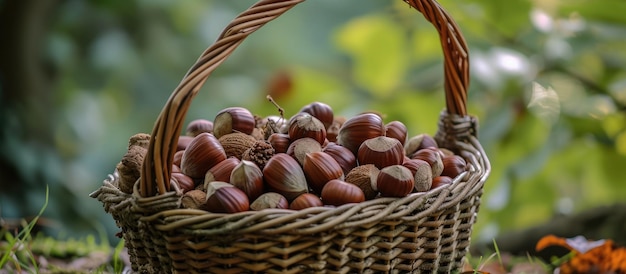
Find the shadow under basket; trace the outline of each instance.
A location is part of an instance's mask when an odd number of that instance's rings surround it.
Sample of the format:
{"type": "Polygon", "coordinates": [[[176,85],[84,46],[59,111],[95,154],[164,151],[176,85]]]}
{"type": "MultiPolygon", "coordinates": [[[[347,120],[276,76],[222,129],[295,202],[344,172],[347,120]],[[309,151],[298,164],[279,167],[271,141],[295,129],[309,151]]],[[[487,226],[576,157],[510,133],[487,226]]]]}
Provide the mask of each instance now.
{"type": "Polygon", "coordinates": [[[478,125],[475,119],[466,113],[466,105],[469,69],[466,44],[456,24],[435,0],[405,1],[435,26],[440,34],[444,56],[446,107],[440,114],[438,131],[434,136],[440,147],[449,149],[466,160],[468,169],[454,179],[453,183],[426,192],[414,193],[402,198],[377,198],[363,202],[336,207],[313,207],[301,210],[271,209],[225,214],[182,208],[180,193],[169,189],[172,161],[184,117],[192,99],[214,69],[220,65],[247,36],[304,0],[288,1],[262,0],[243,12],[228,25],[214,44],[203,53],[168,100],[155,124],[140,173],[131,194],[120,191],[120,178],[115,171],[91,196],[103,203],[105,211],[113,216],[128,249],[133,271],[143,273],[420,273],[438,272],[447,273],[460,270],[470,243],[470,237],[478,212],[484,183],[490,172],[489,161],[477,138],[478,125]]]}

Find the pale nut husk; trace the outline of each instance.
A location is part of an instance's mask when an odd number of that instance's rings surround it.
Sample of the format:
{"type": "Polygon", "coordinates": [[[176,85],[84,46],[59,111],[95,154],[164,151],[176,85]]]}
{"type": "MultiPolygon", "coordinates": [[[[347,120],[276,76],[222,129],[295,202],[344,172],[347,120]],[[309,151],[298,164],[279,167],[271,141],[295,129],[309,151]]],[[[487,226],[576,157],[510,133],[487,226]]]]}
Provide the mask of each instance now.
{"type": "Polygon", "coordinates": [[[316,193],[320,193],[326,183],[333,179],[337,179],[344,180],[344,175],[343,170],[337,161],[333,157],[326,153],[321,151],[306,154],[303,166],[303,170],[308,184],[316,193]]]}
{"type": "Polygon", "coordinates": [[[256,125],[256,121],[253,114],[248,110],[244,108],[240,107],[230,107],[219,111],[213,121],[213,133],[217,139],[224,135],[235,132],[239,132],[250,135],[253,131],[256,125]]]}
{"type": "Polygon", "coordinates": [[[230,133],[222,136],[218,139],[228,157],[235,157],[241,160],[244,152],[250,148],[257,142],[256,138],[250,135],[244,133],[238,132],[230,133]]]}
{"type": "Polygon", "coordinates": [[[289,204],[287,200],[283,195],[273,192],[268,192],[262,194],[251,203],[250,209],[257,211],[270,208],[285,209],[289,208],[289,204]]]}
{"type": "Polygon", "coordinates": [[[218,213],[232,213],[241,212],[249,210],[249,199],[245,193],[231,184],[226,182],[215,181],[207,184],[206,205],[206,209],[211,212],[218,213]]]}
{"type": "Polygon", "coordinates": [[[216,137],[209,133],[201,133],[193,139],[184,152],[181,161],[181,171],[192,178],[197,179],[202,179],[208,170],[218,163],[226,159],[226,153],[216,137]]]}
{"type": "Polygon", "coordinates": [[[413,191],[414,187],[414,177],[410,170],[406,167],[401,165],[393,165],[381,169],[379,174],[377,178],[377,186],[378,190],[383,197],[404,197],[413,191]]]}
{"type": "Polygon", "coordinates": [[[415,191],[420,192],[424,192],[430,190],[432,183],[432,170],[430,164],[423,160],[419,159],[411,159],[404,161],[402,165],[406,167],[411,171],[414,176],[415,191]]]}
{"type": "Polygon", "coordinates": [[[289,146],[286,153],[292,157],[297,160],[298,164],[299,163],[301,167],[304,163],[305,156],[309,153],[321,151],[322,147],[319,142],[311,138],[304,138],[298,139],[292,142],[289,146]]]}
{"type": "Polygon", "coordinates": [[[345,176],[345,181],[349,183],[353,184],[360,188],[363,192],[367,201],[375,198],[378,194],[377,187],[377,178],[380,171],[377,167],[372,164],[367,164],[365,165],[361,165],[354,168],[345,176]]]}
{"type": "Polygon", "coordinates": [[[357,160],[359,165],[369,164],[373,164],[380,169],[393,165],[400,165],[404,160],[404,151],[400,141],[394,138],[383,136],[372,138],[364,141],[359,148],[357,155],[357,160]]]}
{"type": "Polygon", "coordinates": [[[360,146],[365,140],[385,135],[385,127],[381,117],[373,113],[364,113],[352,117],[345,121],[340,129],[336,139],[337,143],[347,148],[356,156],[360,146]]]}
{"type": "Polygon", "coordinates": [[[230,177],[230,183],[243,191],[248,196],[249,200],[253,201],[263,194],[264,189],[263,178],[263,173],[261,169],[254,163],[246,160],[242,160],[233,168],[230,177]]]}
{"type": "Polygon", "coordinates": [[[308,187],[303,170],[295,159],[288,155],[283,153],[280,153],[273,156],[268,162],[263,170],[263,175],[266,183],[270,190],[278,193],[284,196],[291,202],[294,199],[301,194],[308,192],[308,187]]]}

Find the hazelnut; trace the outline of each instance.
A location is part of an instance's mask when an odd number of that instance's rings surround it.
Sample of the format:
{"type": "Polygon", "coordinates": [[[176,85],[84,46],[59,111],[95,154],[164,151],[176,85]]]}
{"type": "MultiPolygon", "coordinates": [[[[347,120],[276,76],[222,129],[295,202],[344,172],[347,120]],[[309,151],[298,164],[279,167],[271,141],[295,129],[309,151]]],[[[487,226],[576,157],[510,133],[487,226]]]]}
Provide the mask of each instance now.
{"type": "Polygon", "coordinates": [[[201,133],[192,140],[184,152],[181,161],[181,172],[195,179],[203,178],[209,169],[218,163],[226,159],[225,151],[217,139],[211,133],[201,133]]]}
{"type": "Polygon", "coordinates": [[[443,170],[441,174],[443,176],[447,176],[453,178],[457,177],[457,176],[465,171],[467,166],[465,159],[464,159],[460,156],[456,155],[452,155],[450,156],[444,156],[442,159],[443,166],[443,170]]]}
{"type": "Polygon", "coordinates": [[[432,170],[430,164],[423,160],[417,159],[411,159],[404,161],[402,165],[408,168],[414,176],[415,191],[420,192],[424,192],[430,190],[432,183],[432,170]]]}
{"type": "Polygon", "coordinates": [[[230,157],[218,163],[207,171],[204,177],[204,184],[206,184],[215,181],[220,181],[229,182],[230,180],[232,170],[240,163],[240,160],[234,157],[230,157]]]}
{"type": "Polygon", "coordinates": [[[357,186],[338,179],[333,179],[326,183],[321,193],[322,202],[327,205],[339,206],[350,203],[359,203],[364,201],[365,197],[363,191],[357,186]]]}
{"type": "Polygon", "coordinates": [[[270,208],[286,209],[289,208],[289,204],[286,198],[278,193],[272,192],[268,192],[261,195],[251,203],[250,208],[253,210],[257,211],[270,208]]]}
{"type": "Polygon", "coordinates": [[[351,170],[357,166],[356,155],[352,154],[350,150],[344,147],[333,142],[329,142],[322,150],[324,152],[328,154],[336,160],[342,168],[345,175],[351,170]]]}
{"type": "Polygon", "coordinates": [[[308,187],[303,170],[295,159],[288,155],[283,153],[280,153],[273,156],[268,162],[263,170],[263,176],[270,190],[278,193],[286,197],[290,201],[291,201],[300,194],[308,192],[308,187]]]}
{"type": "Polygon", "coordinates": [[[371,113],[364,113],[352,117],[345,121],[345,122],[340,129],[337,138],[337,143],[347,148],[355,155],[356,155],[361,144],[366,140],[380,136],[385,136],[385,128],[381,116],[371,113]]]}
{"type": "Polygon", "coordinates": [[[171,174],[171,180],[173,180],[178,186],[180,190],[184,193],[195,189],[196,185],[193,179],[185,174],[176,172],[171,174]]]}
{"type": "Polygon", "coordinates": [[[293,210],[300,210],[311,207],[319,207],[323,206],[323,202],[321,200],[317,195],[310,193],[304,193],[295,198],[290,204],[289,208],[293,210]]]}
{"type": "Polygon", "coordinates": [[[410,193],[411,193],[414,187],[414,177],[409,169],[401,165],[393,165],[381,169],[378,175],[377,180],[377,188],[381,195],[385,197],[404,197],[410,193]]]}
{"type": "Polygon", "coordinates": [[[187,127],[186,128],[186,135],[189,136],[194,137],[203,132],[212,133],[213,129],[213,122],[205,119],[195,119],[188,123],[187,127]]]}
{"type": "Polygon", "coordinates": [[[342,168],[336,160],[328,154],[320,151],[306,154],[303,166],[303,170],[309,186],[317,193],[320,193],[325,184],[332,179],[338,179],[343,180],[344,176],[342,168]]]}
{"type": "Polygon", "coordinates": [[[249,210],[249,199],[245,193],[231,184],[225,182],[215,181],[207,184],[206,203],[206,209],[211,212],[218,213],[232,213],[241,212],[249,210]]]}
{"type": "Polygon", "coordinates": [[[394,138],[400,141],[400,143],[401,143],[403,147],[407,139],[407,128],[402,122],[398,121],[391,121],[385,125],[386,132],[386,136],[389,137],[394,138]]]}
{"type": "Polygon", "coordinates": [[[433,179],[431,189],[435,189],[439,187],[447,185],[451,185],[453,183],[453,179],[447,176],[438,176],[434,178],[433,179]]]}
{"type": "Polygon", "coordinates": [[[431,147],[421,149],[414,153],[411,159],[420,159],[428,162],[431,167],[432,171],[432,176],[433,178],[441,175],[443,168],[442,155],[437,148],[431,147]]]}
{"type": "Polygon", "coordinates": [[[329,127],[327,129],[327,139],[331,142],[337,142],[337,138],[339,131],[346,119],[345,117],[335,117],[333,121],[329,127]]]}
{"type": "Polygon", "coordinates": [[[317,141],[321,145],[325,143],[326,137],[326,130],[322,122],[313,116],[307,113],[298,113],[291,119],[288,128],[288,133],[290,140],[294,141],[301,138],[311,138],[317,141]]]}
{"type": "Polygon", "coordinates": [[[302,166],[304,163],[304,159],[306,154],[314,152],[321,151],[322,149],[321,145],[316,140],[307,137],[305,138],[298,139],[292,142],[288,148],[286,153],[292,157],[297,160],[298,163],[302,166]]]}
{"type": "Polygon", "coordinates": [[[431,136],[427,134],[423,133],[415,136],[409,139],[405,144],[405,154],[410,157],[417,151],[422,149],[431,147],[435,148],[439,148],[434,138],[431,136]]]}
{"type": "Polygon", "coordinates": [[[245,160],[241,160],[232,170],[230,177],[230,183],[237,187],[245,192],[249,199],[253,201],[258,198],[262,194],[264,189],[263,178],[263,174],[261,169],[257,165],[252,162],[245,160]]]}
{"type": "Polygon", "coordinates": [[[325,129],[328,129],[334,120],[334,116],[332,108],[328,105],[324,103],[320,102],[313,102],[301,108],[299,112],[307,113],[318,119],[323,124],[325,129]]]}
{"type": "Polygon", "coordinates": [[[374,164],[377,168],[381,169],[388,166],[395,165],[400,165],[404,160],[404,151],[400,141],[394,138],[383,136],[372,138],[364,141],[359,148],[357,155],[357,160],[359,165],[368,164],[374,164]]]}
{"type": "Polygon", "coordinates": [[[178,136],[177,147],[176,151],[181,151],[186,149],[189,144],[194,138],[194,137],[184,135],[179,137],[178,136]]]}
{"type": "Polygon", "coordinates": [[[248,110],[244,108],[240,107],[230,107],[219,111],[213,121],[213,133],[217,139],[224,135],[235,132],[239,132],[250,135],[255,127],[256,123],[255,119],[252,113],[248,110]]]}
{"type": "Polygon", "coordinates": [[[290,143],[290,140],[288,134],[278,133],[274,133],[269,136],[267,140],[274,149],[276,154],[277,153],[286,153],[290,143]]]}

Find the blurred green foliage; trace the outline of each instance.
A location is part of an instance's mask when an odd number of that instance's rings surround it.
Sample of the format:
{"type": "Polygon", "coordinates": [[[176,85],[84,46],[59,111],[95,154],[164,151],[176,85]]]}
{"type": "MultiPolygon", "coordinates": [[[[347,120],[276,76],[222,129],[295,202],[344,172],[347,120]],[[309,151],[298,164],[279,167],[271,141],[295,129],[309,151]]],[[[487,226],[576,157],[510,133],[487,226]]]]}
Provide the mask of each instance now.
{"type": "MultiPolygon", "coordinates": [[[[626,7],[620,0],[575,1],[571,0],[533,1],[440,0],[460,26],[470,47],[471,79],[468,110],[480,120],[480,139],[494,167],[486,185],[475,237],[488,241],[500,232],[530,226],[559,214],[570,214],[581,210],[626,199],[623,168],[626,164],[626,21],[621,11],[626,7]]],[[[89,234],[103,227],[114,234],[114,222],[87,193],[96,189],[125,152],[128,137],[137,132],[149,132],[161,108],[188,68],[236,14],[254,2],[250,1],[144,1],[89,1],[69,0],[57,2],[45,31],[44,42],[35,54],[53,70],[50,105],[55,115],[32,117],[30,110],[5,101],[6,95],[21,92],[0,87],[1,157],[18,172],[2,174],[3,187],[14,186],[0,194],[0,218],[21,218],[37,212],[46,184],[51,188],[51,201],[45,216],[54,222],[53,229],[89,234]],[[50,125],[50,142],[31,135],[38,123],[24,123],[31,119],[50,125]]],[[[369,109],[385,114],[385,121],[403,120],[412,134],[436,132],[439,111],[444,107],[442,55],[436,31],[421,15],[401,1],[339,1],[324,0],[304,2],[255,33],[210,77],[188,112],[187,119],[210,118],[226,106],[244,106],[261,115],[277,114],[276,108],[264,99],[275,76],[284,74],[294,85],[287,91],[274,96],[289,116],[303,105],[316,100],[330,104],[338,115],[350,116],[369,109]]]]}

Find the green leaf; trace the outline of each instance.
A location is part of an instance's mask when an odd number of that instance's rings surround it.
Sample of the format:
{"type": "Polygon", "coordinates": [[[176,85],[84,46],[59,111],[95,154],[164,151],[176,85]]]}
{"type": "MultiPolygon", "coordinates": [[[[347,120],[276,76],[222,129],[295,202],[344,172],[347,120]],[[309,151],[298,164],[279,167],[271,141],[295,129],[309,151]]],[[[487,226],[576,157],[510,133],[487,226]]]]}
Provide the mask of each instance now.
{"type": "Polygon", "coordinates": [[[380,15],[372,15],[358,18],[349,22],[335,32],[334,39],[337,46],[351,56],[354,61],[354,79],[358,85],[373,93],[376,97],[385,97],[390,95],[394,88],[401,83],[409,63],[407,56],[407,38],[402,29],[388,17],[380,15]]]}

